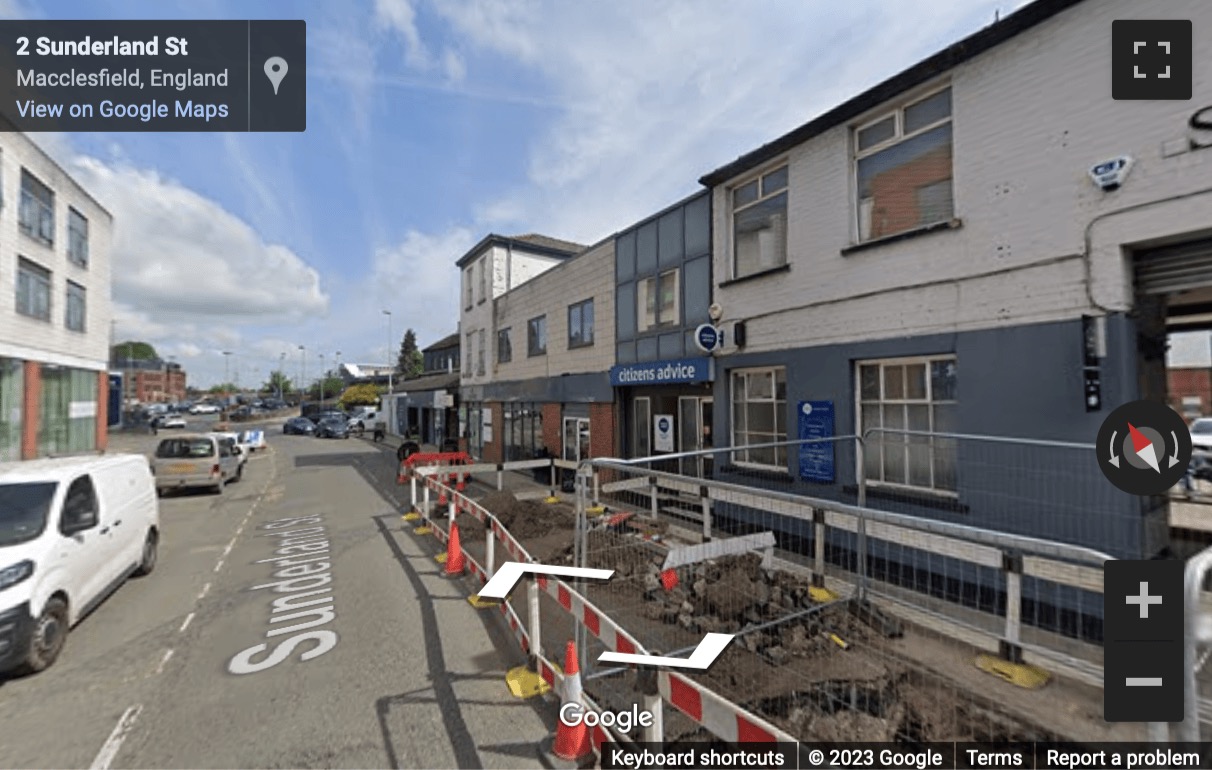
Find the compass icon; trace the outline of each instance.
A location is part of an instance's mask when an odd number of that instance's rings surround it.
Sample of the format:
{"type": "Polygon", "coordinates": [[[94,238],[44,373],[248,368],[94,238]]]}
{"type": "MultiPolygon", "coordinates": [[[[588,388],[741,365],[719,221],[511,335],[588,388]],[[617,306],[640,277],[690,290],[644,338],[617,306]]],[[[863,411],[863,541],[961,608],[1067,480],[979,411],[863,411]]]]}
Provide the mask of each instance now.
{"type": "Polygon", "coordinates": [[[1161,402],[1140,400],[1121,405],[1110,413],[1099,429],[1096,447],[1100,468],[1106,477],[1119,489],[1134,495],[1161,495],[1177,484],[1185,475],[1192,452],[1192,444],[1187,426],[1180,415],[1161,402]]]}

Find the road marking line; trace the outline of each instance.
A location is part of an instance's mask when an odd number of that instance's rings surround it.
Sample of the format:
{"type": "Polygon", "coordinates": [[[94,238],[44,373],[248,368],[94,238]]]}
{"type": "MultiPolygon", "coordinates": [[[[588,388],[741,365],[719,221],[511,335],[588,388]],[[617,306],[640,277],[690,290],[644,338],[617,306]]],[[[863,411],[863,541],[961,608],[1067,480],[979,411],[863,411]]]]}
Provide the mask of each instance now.
{"type": "Polygon", "coordinates": [[[206,596],[212,584],[208,582],[203,587],[197,598],[200,600],[206,596]]]}
{"type": "Polygon", "coordinates": [[[215,573],[219,572],[222,568],[226,559],[222,558],[216,563],[214,570],[215,573]]]}
{"type": "Polygon", "coordinates": [[[179,629],[179,633],[183,633],[188,627],[192,621],[195,616],[196,612],[192,612],[187,615],[179,629]]]}
{"type": "Polygon", "coordinates": [[[165,666],[174,654],[174,650],[169,648],[165,653],[155,672],[156,675],[162,674],[165,666]]]}
{"type": "Polygon", "coordinates": [[[108,770],[123,742],[133,727],[142,709],[142,704],[137,704],[127,708],[90,766],[90,770],[108,770]]]}
{"type": "Polygon", "coordinates": [[[233,538],[225,548],[222,555],[225,559],[229,555],[235,544],[236,540],[233,536],[233,538]]]}

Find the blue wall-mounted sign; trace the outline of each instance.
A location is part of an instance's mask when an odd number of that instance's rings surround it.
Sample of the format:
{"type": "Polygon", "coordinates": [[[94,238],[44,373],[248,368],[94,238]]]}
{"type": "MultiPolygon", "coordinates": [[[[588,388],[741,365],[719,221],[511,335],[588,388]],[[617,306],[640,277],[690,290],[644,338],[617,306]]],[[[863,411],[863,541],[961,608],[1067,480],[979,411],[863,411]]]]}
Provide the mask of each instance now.
{"type": "Polygon", "coordinates": [[[610,371],[611,386],[655,385],[706,382],[712,381],[711,359],[706,357],[655,361],[613,366],[610,371]]]}
{"type": "MultiPolygon", "coordinates": [[[[835,434],[835,420],[834,405],[832,401],[800,401],[798,405],[798,436],[800,440],[832,438],[835,434]]],[[[834,441],[819,441],[800,445],[799,456],[800,479],[818,482],[833,482],[835,478],[834,441]]]]}

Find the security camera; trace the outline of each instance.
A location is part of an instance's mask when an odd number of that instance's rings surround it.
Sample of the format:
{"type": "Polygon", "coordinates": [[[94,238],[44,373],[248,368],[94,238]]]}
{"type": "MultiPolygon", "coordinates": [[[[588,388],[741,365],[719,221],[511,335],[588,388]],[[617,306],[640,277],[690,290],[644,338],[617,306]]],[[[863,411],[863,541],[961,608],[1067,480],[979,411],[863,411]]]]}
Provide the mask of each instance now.
{"type": "Polygon", "coordinates": [[[1128,156],[1122,156],[1097,164],[1090,169],[1089,174],[1094,183],[1101,189],[1106,192],[1114,191],[1120,187],[1134,163],[1133,157],[1128,156]]]}
{"type": "Polygon", "coordinates": [[[717,303],[714,303],[709,306],[708,311],[709,318],[714,322],[718,322],[722,318],[723,310],[721,306],[717,303]]]}

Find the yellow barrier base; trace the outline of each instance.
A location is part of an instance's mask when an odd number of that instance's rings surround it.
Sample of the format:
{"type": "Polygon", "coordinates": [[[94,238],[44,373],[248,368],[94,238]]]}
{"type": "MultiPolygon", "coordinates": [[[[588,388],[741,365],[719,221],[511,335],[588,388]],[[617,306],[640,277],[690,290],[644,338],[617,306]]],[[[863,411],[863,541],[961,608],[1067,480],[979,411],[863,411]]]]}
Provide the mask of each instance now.
{"type": "Polygon", "coordinates": [[[525,666],[520,666],[508,671],[505,678],[510,692],[515,698],[525,699],[545,694],[552,689],[538,672],[532,672],[525,666]]]}
{"type": "MultiPolygon", "coordinates": [[[[479,594],[474,594],[468,597],[468,601],[471,606],[477,609],[484,609],[501,606],[502,600],[498,599],[489,599],[481,598],[479,594]]],[[[506,597],[507,602],[510,597],[506,597]]]]}
{"type": "Polygon", "coordinates": [[[809,587],[809,597],[813,602],[824,603],[834,601],[840,598],[838,594],[826,588],[813,586],[809,587]]]}
{"type": "Polygon", "coordinates": [[[826,632],[824,635],[827,639],[835,644],[843,650],[849,649],[850,645],[849,643],[836,634],[831,632],[826,632]]]}
{"type": "Polygon", "coordinates": [[[440,564],[444,564],[447,561],[448,555],[447,553],[440,553],[434,557],[434,561],[440,564]]]}
{"type": "Polygon", "coordinates": [[[409,513],[405,514],[401,517],[405,521],[416,521],[421,519],[421,515],[416,512],[411,512],[409,513]]]}
{"type": "Polygon", "coordinates": [[[597,506],[595,507],[589,507],[585,509],[586,515],[590,518],[598,517],[605,513],[605,506],[597,506]]]}
{"type": "Polygon", "coordinates": [[[983,671],[998,677],[1016,686],[1027,689],[1038,689],[1044,686],[1050,679],[1050,674],[1040,667],[1028,664],[1010,662],[991,654],[979,654],[975,661],[976,666],[983,671]]]}
{"type": "Polygon", "coordinates": [[[543,502],[551,504],[560,502],[560,498],[556,496],[550,496],[545,498],[543,502]]]}
{"type": "Polygon", "coordinates": [[[427,535],[432,533],[432,528],[427,526],[422,526],[414,528],[412,531],[416,534],[421,535],[427,535]]]}

